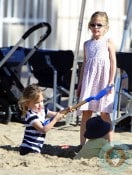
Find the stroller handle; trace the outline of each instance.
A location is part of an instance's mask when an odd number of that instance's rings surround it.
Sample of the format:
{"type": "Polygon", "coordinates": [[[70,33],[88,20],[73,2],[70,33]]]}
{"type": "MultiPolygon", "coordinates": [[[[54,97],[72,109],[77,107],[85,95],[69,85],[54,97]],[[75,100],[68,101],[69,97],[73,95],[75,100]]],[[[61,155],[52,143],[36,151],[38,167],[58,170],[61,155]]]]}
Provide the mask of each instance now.
{"type": "Polygon", "coordinates": [[[0,67],[4,66],[3,65],[10,57],[16,50],[23,41],[33,32],[38,29],[42,27],[47,27],[47,32],[46,30],[45,34],[38,43],[37,46],[39,47],[42,42],[43,41],[48,37],[51,32],[51,28],[50,24],[46,23],[47,22],[43,22],[41,23],[40,23],[32,27],[27,31],[26,31],[20,39],[16,44],[7,54],[0,62],[0,67]]]}
{"type": "Polygon", "coordinates": [[[44,22],[40,23],[32,27],[27,31],[26,31],[22,37],[24,40],[33,32],[38,29],[43,27],[47,27],[47,30],[45,38],[49,37],[48,36],[51,32],[51,28],[50,24],[46,23],[47,22],[44,22]]]}

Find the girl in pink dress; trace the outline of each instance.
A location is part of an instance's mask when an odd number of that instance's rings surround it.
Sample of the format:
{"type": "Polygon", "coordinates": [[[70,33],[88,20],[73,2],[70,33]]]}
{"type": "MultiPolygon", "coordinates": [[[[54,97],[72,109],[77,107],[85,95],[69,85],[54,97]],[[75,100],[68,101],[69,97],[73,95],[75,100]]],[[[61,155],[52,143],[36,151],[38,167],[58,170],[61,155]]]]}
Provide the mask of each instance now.
{"type": "MultiPolygon", "coordinates": [[[[114,84],[114,82],[116,71],[116,54],[114,45],[112,41],[107,37],[106,36],[109,26],[108,17],[106,13],[104,12],[95,12],[91,17],[88,27],[91,31],[92,35],[91,39],[84,42],[84,60],[82,66],[78,85],[77,94],[80,100],[81,101],[82,101],[91,96],[95,96],[98,92],[106,87],[106,86],[114,84]]],[[[110,114],[113,110],[114,92],[114,88],[112,88],[112,90],[106,95],[98,101],[94,101],[94,100],[81,106],[80,109],[82,112],[82,119],[80,129],[80,145],[84,145],[86,140],[84,136],[84,135],[86,128],[86,121],[90,118],[91,118],[93,112],[99,112],[101,116],[102,119],[106,121],[111,123],[110,114]]],[[[109,136],[109,142],[111,139],[111,132],[109,136]]]]}

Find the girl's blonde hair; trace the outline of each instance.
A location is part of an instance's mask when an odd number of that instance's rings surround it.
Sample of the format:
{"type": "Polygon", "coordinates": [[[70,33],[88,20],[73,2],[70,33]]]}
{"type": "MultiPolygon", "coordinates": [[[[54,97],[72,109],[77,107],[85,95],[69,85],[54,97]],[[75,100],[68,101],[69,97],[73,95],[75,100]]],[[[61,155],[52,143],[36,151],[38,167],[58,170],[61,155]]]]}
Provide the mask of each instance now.
{"type": "Polygon", "coordinates": [[[22,115],[25,115],[28,110],[28,105],[27,107],[28,102],[32,101],[36,102],[34,101],[37,101],[40,96],[40,95],[44,96],[43,93],[43,92],[40,88],[40,87],[35,84],[33,84],[28,86],[24,89],[23,94],[19,100],[18,103],[20,108],[22,112],[22,115]]]}
{"type": "Polygon", "coordinates": [[[94,13],[93,13],[88,24],[88,28],[90,28],[90,24],[92,23],[93,19],[99,16],[103,18],[104,18],[106,24],[108,27],[109,21],[109,20],[108,16],[106,12],[98,11],[94,13]]]}

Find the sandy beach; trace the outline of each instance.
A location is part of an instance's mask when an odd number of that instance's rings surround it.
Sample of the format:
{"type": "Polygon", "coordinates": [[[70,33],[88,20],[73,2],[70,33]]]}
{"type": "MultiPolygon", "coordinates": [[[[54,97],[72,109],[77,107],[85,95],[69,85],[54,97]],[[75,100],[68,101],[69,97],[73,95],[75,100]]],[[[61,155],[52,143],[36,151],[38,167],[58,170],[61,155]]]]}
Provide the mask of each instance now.
{"type": "Polygon", "coordinates": [[[125,159],[122,165],[116,166],[108,165],[104,159],[105,163],[102,163],[101,157],[94,157],[90,159],[86,159],[74,160],[73,157],[77,154],[78,150],[79,140],[79,130],[80,126],[76,126],[70,125],[71,126],[61,125],[56,126],[47,133],[46,140],[43,150],[43,154],[31,154],[24,156],[20,156],[18,151],[23,135],[24,129],[24,125],[21,123],[10,122],[8,125],[0,124],[1,131],[0,132],[0,174],[3,175],[11,174],[12,175],[21,175],[25,174],[38,175],[45,173],[48,175],[92,175],[96,174],[101,175],[115,174],[115,173],[119,174],[126,175],[132,174],[132,133],[128,132],[114,133],[113,141],[121,145],[125,145],[128,149],[127,151],[128,155],[125,159]]]}

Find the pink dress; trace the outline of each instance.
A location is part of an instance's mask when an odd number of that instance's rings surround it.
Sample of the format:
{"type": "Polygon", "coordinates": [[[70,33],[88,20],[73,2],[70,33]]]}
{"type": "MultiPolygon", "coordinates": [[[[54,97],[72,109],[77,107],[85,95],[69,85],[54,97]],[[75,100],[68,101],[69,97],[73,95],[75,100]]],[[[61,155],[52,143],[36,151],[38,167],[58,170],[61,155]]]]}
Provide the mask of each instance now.
{"type": "MultiPolygon", "coordinates": [[[[103,89],[108,85],[110,68],[110,63],[108,47],[108,38],[104,37],[98,40],[91,39],[85,42],[84,46],[85,48],[86,59],[86,63],[84,69],[83,77],[82,82],[82,87],[79,101],[82,101],[91,96],[93,96],[97,95],[98,92],[103,89]]],[[[94,111],[95,112],[103,112],[112,113],[113,107],[114,95],[114,91],[111,92],[113,93],[110,93],[101,98],[99,101],[93,100],[92,101],[81,106],[80,109],[81,111],[90,110],[94,111]]]]}

